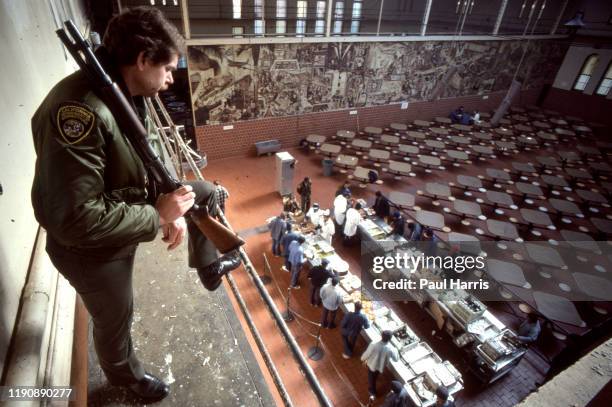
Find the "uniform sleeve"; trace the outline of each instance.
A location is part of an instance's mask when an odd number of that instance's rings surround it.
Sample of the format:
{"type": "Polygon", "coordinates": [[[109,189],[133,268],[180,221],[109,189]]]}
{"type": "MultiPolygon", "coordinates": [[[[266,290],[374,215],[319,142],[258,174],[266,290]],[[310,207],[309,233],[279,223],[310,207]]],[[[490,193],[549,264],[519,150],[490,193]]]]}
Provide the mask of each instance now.
{"type": "MultiPolygon", "coordinates": [[[[106,142],[112,140],[112,136],[96,115],[89,110],[93,124],[87,133],[78,122],[78,117],[69,123],[56,123],[54,118],[49,118],[54,123],[48,127],[50,134],[44,134],[43,149],[38,158],[37,175],[43,178],[41,196],[44,201],[42,210],[46,229],[63,244],[84,247],[119,247],[140,242],[154,240],[159,226],[159,215],[153,206],[146,204],[127,204],[120,196],[138,196],[138,187],[117,191],[112,197],[105,193],[105,171],[107,167],[106,142]]],[[[80,112],[86,117],[88,112],[80,112]]]]}

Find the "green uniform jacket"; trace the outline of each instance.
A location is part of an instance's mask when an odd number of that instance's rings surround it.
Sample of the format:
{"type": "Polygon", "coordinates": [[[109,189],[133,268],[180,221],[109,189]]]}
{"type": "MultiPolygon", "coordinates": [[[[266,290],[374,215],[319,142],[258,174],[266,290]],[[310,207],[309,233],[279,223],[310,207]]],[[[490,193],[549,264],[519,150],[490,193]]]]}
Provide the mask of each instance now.
{"type": "MultiPolygon", "coordinates": [[[[49,93],[32,118],[33,139],[37,158],[32,193],[32,201],[36,218],[56,243],[71,250],[87,255],[98,255],[104,258],[111,258],[135,249],[138,243],[155,239],[159,226],[159,216],[155,208],[147,202],[147,174],[142,162],[120,130],[109,109],[93,92],[85,76],[79,71],[62,80],[49,93]]],[[[148,130],[153,129],[148,118],[146,123],[148,130]]]]}

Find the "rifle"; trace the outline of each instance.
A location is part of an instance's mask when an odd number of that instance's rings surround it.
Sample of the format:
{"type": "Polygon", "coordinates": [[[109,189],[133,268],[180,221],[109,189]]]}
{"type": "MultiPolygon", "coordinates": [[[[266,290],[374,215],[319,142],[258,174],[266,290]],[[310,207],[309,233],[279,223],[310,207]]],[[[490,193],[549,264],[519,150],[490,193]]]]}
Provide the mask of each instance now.
{"type": "MultiPolygon", "coordinates": [[[[126,135],[130,143],[157,184],[162,193],[170,193],[183,185],[170,174],[158,155],[147,140],[147,132],[130,103],[119,88],[106,73],[100,64],[89,45],[83,38],[72,21],[68,20],[65,24],[72,40],[68,36],[65,30],[61,28],[56,31],[58,36],[93,86],[97,94],[105,103],[126,135]]],[[[227,253],[240,247],[245,241],[210,215],[205,205],[195,205],[187,212],[200,230],[216,247],[222,253],[227,253]]]]}

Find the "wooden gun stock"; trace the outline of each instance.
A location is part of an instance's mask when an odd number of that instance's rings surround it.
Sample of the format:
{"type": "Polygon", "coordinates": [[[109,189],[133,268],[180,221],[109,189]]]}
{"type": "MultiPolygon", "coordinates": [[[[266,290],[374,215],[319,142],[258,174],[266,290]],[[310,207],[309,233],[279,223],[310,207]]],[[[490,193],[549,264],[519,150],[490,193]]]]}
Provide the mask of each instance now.
{"type": "Polygon", "coordinates": [[[219,222],[209,214],[206,206],[202,205],[197,208],[190,211],[189,213],[192,220],[200,230],[215,246],[222,254],[224,254],[237,249],[245,243],[245,242],[242,238],[219,222]]]}

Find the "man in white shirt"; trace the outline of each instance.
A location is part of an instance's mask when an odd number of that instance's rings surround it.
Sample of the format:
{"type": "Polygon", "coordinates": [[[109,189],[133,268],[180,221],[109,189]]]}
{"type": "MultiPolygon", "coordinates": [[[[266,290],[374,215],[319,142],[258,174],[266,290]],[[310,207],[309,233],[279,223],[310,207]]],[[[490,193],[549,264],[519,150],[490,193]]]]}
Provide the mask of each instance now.
{"type": "Polygon", "coordinates": [[[361,357],[362,362],[368,366],[368,389],[371,401],[376,398],[376,381],[379,374],[383,372],[388,360],[390,359],[396,362],[399,360],[398,352],[390,342],[392,335],[391,331],[386,330],[382,332],[381,341],[375,342],[371,342],[361,357]]]}
{"type": "Polygon", "coordinates": [[[331,282],[323,286],[320,291],[320,296],[323,307],[321,321],[322,328],[328,328],[332,329],[336,327],[335,320],[337,311],[342,302],[342,296],[338,288],[339,280],[334,277],[331,282]]]}
{"type": "Polygon", "coordinates": [[[309,218],[311,223],[316,227],[321,225],[322,224],[323,214],[324,213],[320,208],[319,204],[315,202],[311,208],[310,208],[306,214],[306,217],[309,218]]]}
{"type": "Polygon", "coordinates": [[[343,193],[345,194],[338,195],[335,199],[333,204],[334,210],[334,219],[336,223],[341,226],[344,224],[347,207],[348,203],[347,196],[349,194],[343,193]]]}
{"type": "Polygon", "coordinates": [[[361,204],[357,203],[354,208],[349,204],[349,208],[346,212],[346,216],[345,223],[343,231],[344,237],[344,243],[349,244],[353,242],[355,238],[357,232],[357,228],[361,221],[361,215],[359,211],[361,208],[361,204]]]}
{"type": "Polygon", "coordinates": [[[323,220],[320,231],[320,235],[327,241],[327,243],[331,245],[333,236],[335,233],[335,227],[334,223],[331,218],[328,210],[325,210],[323,216],[323,220]]]}
{"type": "Polygon", "coordinates": [[[478,110],[474,111],[474,115],[472,117],[473,123],[476,124],[480,124],[481,122],[480,118],[480,114],[478,110]]]}

